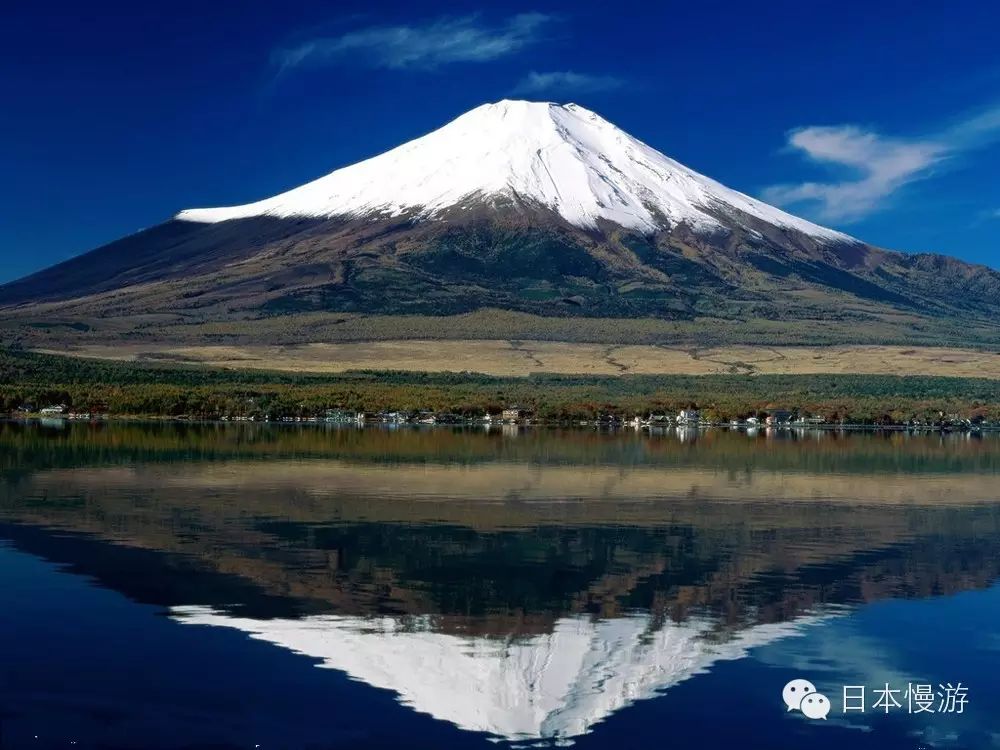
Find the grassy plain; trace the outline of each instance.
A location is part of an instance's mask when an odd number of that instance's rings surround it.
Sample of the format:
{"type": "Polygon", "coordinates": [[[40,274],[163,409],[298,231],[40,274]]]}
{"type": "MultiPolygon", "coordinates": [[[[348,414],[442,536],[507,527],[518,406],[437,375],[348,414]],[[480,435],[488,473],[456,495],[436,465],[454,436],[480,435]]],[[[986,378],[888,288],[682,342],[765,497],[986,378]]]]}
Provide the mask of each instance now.
{"type": "Polygon", "coordinates": [[[406,370],[420,372],[474,372],[497,376],[521,376],[540,373],[598,375],[646,374],[683,375],[736,374],[833,374],[922,375],[1000,379],[1000,351],[890,345],[788,346],[760,346],[738,345],[711,347],[652,345],[614,345],[523,340],[497,339],[489,340],[409,340],[339,343],[318,343],[277,346],[237,345],[168,346],[135,344],[111,345],[91,344],[49,353],[125,361],[207,365],[212,367],[268,370],[301,373],[342,373],[354,370],[406,370]]]}

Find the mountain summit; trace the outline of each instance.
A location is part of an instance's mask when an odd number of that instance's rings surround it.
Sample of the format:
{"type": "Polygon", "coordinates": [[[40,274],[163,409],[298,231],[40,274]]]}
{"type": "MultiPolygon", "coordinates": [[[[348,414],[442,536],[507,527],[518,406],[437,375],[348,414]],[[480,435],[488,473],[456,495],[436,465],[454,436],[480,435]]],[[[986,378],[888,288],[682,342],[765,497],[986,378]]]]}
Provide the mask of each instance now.
{"type": "Polygon", "coordinates": [[[183,210],[176,218],[189,221],[214,222],[265,215],[279,217],[398,216],[410,213],[428,219],[445,210],[477,200],[500,202],[519,201],[553,211],[575,227],[596,229],[601,221],[648,233],[683,223],[698,229],[718,229],[723,226],[715,214],[744,214],[824,240],[853,242],[849,236],[807,222],[724,186],[676,162],[634,138],[591,111],[576,105],[507,100],[479,106],[438,130],[378,156],[340,170],[278,196],[238,207],[183,210]]]}
{"type": "Polygon", "coordinates": [[[703,340],[748,340],[751,328],[758,342],[911,341],[994,342],[1000,315],[1000,273],[938,255],[889,252],[793,216],[692,171],[578,105],[503,101],[477,107],[428,135],[274,197],[238,207],[187,209],[166,222],[0,288],[0,317],[18,329],[17,340],[56,342],[54,331],[107,331],[113,337],[142,325],[141,337],[161,336],[165,324],[218,342],[221,329],[245,342],[269,335],[272,340],[400,335],[411,338],[448,336],[455,327],[436,318],[466,314],[458,337],[583,340],[609,328],[579,319],[645,318],[644,326],[615,326],[610,343],[639,340],[656,343],[684,328],[703,340]],[[246,327],[246,320],[287,319],[246,327]]]}

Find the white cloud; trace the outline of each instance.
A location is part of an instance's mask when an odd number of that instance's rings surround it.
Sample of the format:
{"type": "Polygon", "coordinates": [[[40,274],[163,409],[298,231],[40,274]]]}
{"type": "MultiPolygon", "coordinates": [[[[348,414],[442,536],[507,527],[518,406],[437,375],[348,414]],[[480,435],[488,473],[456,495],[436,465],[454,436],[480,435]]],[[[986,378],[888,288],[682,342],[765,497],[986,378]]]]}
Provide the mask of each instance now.
{"type": "Polygon", "coordinates": [[[588,93],[616,89],[624,86],[624,81],[616,77],[608,75],[597,75],[583,74],[572,71],[540,72],[532,71],[519,82],[512,91],[513,94],[522,95],[545,94],[552,92],[559,93],[588,93]]]}
{"type": "Polygon", "coordinates": [[[812,208],[818,219],[835,222],[857,221],[884,207],[887,199],[907,184],[930,177],[935,166],[964,152],[987,144],[1000,136],[1000,106],[965,119],[938,134],[917,138],[892,138],[853,125],[804,127],[791,131],[788,140],[789,147],[820,163],[851,172],[852,177],[833,181],[775,185],[765,189],[762,198],[783,206],[804,206],[812,208]]]}
{"type": "Polygon", "coordinates": [[[848,221],[862,218],[877,209],[883,200],[908,183],[927,175],[930,168],[947,154],[944,144],[928,141],[904,141],[886,138],[853,126],[803,128],[790,133],[789,145],[815,161],[847,167],[859,173],[858,177],[835,182],[811,182],[770,186],[763,193],[764,200],[781,205],[808,203],[817,205],[819,218],[831,221],[848,221]]]}
{"type": "Polygon", "coordinates": [[[376,26],[355,30],[339,36],[311,39],[293,47],[277,50],[272,57],[282,72],[303,65],[340,64],[348,63],[388,69],[423,68],[428,69],[451,63],[464,62],[486,62],[514,53],[539,40],[542,30],[554,20],[553,16],[540,13],[516,14],[497,26],[482,24],[480,17],[475,15],[456,18],[445,18],[423,25],[376,26]]]}

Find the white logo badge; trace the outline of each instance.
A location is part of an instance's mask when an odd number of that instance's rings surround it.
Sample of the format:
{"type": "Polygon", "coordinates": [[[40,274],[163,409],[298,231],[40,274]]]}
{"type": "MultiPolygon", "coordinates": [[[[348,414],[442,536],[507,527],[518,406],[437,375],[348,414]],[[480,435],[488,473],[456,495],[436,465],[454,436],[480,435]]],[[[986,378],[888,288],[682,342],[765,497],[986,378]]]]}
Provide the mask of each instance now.
{"type": "Polygon", "coordinates": [[[831,709],[830,701],[825,695],[818,693],[815,686],[806,679],[796,679],[787,683],[782,690],[782,698],[787,707],[787,711],[800,710],[808,719],[826,719],[831,709]]]}

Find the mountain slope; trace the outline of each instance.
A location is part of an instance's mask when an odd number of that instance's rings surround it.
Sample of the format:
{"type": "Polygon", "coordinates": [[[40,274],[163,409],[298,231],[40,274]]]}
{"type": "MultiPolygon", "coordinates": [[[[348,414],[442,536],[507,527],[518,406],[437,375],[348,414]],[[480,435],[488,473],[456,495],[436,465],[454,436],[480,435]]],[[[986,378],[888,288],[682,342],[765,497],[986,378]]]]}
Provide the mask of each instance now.
{"type": "Polygon", "coordinates": [[[937,255],[910,255],[879,250],[843,234],[805,221],[730,189],[675,162],[579,106],[507,101],[478,107],[431,134],[277,196],[240,207],[183,210],[174,219],[0,288],[0,305],[9,319],[44,326],[49,320],[130,321],[139,316],[203,323],[314,313],[440,316],[498,308],[547,317],[757,320],[777,321],[792,328],[829,322],[890,325],[897,340],[906,340],[908,330],[942,330],[941,339],[960,344],[964,331],[990,329],[1000,321],[1000,273],[937,255]]]}

